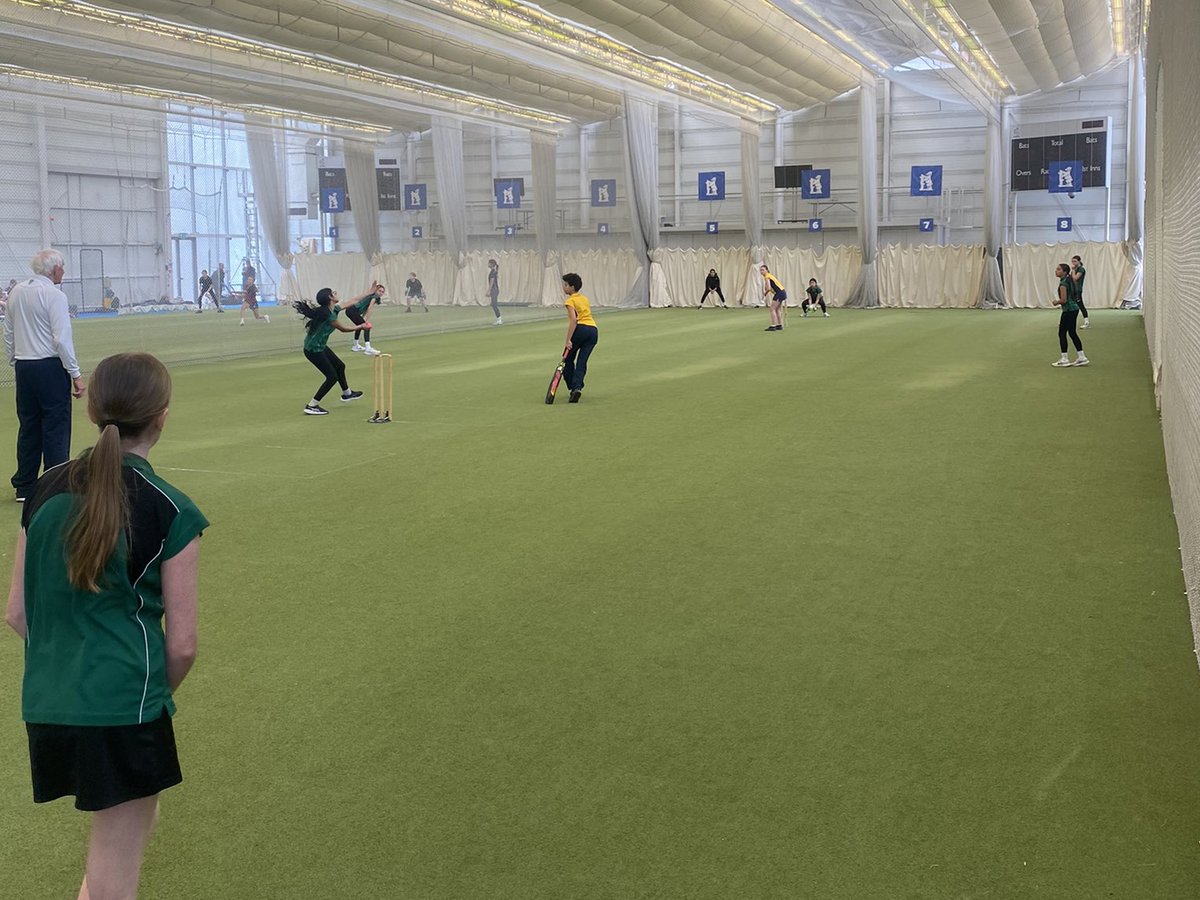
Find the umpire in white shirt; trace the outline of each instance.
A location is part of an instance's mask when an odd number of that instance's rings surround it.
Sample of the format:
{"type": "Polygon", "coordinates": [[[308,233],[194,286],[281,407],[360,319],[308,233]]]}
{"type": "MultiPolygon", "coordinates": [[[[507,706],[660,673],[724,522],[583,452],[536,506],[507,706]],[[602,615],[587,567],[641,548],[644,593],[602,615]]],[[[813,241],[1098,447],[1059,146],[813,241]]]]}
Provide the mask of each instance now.
{"type": "Polygon", "coordinates": [[[70,453],[71,419],[71,397],[80,398],[86,388],[74,351],[67,296],[59,288],[64,272],[64,258],[57,250],[40,250],[31,261],[33,277],[17,284],[10,293],[3,329],[5,349],[9,363],[15,367],[16,406],[19,423],[17,446],[17,469],[11,481],[18,501],[23,501],[38,479],[40,466],[47,469],[68,460],[70,453]]]}

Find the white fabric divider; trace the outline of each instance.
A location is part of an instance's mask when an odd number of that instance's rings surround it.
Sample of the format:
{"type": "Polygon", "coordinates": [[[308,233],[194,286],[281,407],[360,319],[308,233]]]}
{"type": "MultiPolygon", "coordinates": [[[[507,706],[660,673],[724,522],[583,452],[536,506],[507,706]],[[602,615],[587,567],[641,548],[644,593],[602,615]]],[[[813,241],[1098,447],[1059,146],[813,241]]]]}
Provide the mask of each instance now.
{"type": "MultiPolygon", "coordinates": [[[[788,293],[788,307],[800,307],[809,278],[817,278],[827,306],[845,306],[862,269],[862,259],[860,246],[844,246],[828,247],[821,253],[809,248],[763,248],[763,260],[788,293]]],[[[745,292],[757,294],[754,302],[747,305],[766,306],[766,301],[762,294],[762,279],[756,275],[745,292]]]]}
{"type": "Polygon", "coordinates": [[[377,278],[387,287],[384,302],[390,305],[404,305],[408,302],[405,295],[405,283],[413,272],[421,282],[428,305],[450,305],[453,297],[455,275],[457,270],[448,254],[443,252],[414,251],[382,255],[379,266],[372,268],[372,276],[377,278]]]}
{"type": "Polygon", "coordinates": [[[346,139],[343,144],[347,183],[347,191],[351,207],[351,213],[359,244],[369,260],[375,259],[381,251],[379,198],[374,145],[361,141],[346,139]]]}
{"type": "MultiPolygon", "coordinates": [[[[663,268],[668,284],[668,293],[677,307],[697,307],[704,292],[705,279],[710,268],[716,270],[721,279],[721,287],[727,304],[738,305],[744,294],[750,271],[749,264],[750,251],[746,248],[724,247],[720,248],[672,248],[663,250],[663,268]]],[[[706,305],[716,305],[720,300],[712,294],[706,305]]],[[[660,301],[651,305],[660,306],[669,305],[660,301]]],[[[761,278],[756,276],[755,281],[759,282],[761,292],[761,278]]]]}
{"type": "Polygon", "coordinates": [[[1099,242],[1064,242],[1055,244],[1029,244],[1007,245],[1004,250],[1006,292],[1009,305],[1020,308],[1050,308],[1057,291],[1058,282],[1055,276],[1055,268],[1058,263],[1069,263],[1072,255],[1079,255],[1087,272],[1083,297],[1087,308],[1117,308],[1122,302],[1122,288],[1128,277],[1128,257],[1123,243],[1099,242]]]}
{"type": "Polygon", "coordinates": [[[1129,264],[1126,283],[1122,285],[1122,304],[1135,307],[1142,303],[1144,272],[1144,234],[1146,183],[1146,94],[1142,53],[1133,53],[1130,58],[1130,99],[1128,113],[1126,166],[1127,173],[1125,245],[1129,264]]]}
{"type": "Polygon", "coordinates": [[[879,166],[877,136],[878,130],[877,81],[872,74],[863,74],[859,97],[859,201],[857,209],[857,223],[861,250],[862,266],[845,304],[857,308],[871,308],[879,306],[877,267],[879,217],[878,204],[879,166]]]}
{"type": "Polygon", "coordinates": [[[881,247],[878,272],[880,303],[886,307],[919,308],[971,308],[977,305],[985,264],[986,248],[982,245],[945,246],[927,245],[904,246],[892,244],[881,247]]]}
{"type": "Polygon", "coordinates": [[[464,298],[470,291],[464,269],[468,247],[463,130],[461,121],[443,116],[433,116],[431,120],[432,140],[434,155],[434,168],[439,200],[438,211],[450,258],[457,266],[452,303],[466,302],[464,298]]]}
{"type": "Polygon", "coordinates": [[[624,96],[624,155],[629,186],[628,195],[631,219],[631,245],[636,255],[646,260],[635,286],[622,305],[635,307],[650,305],[656,300],[663,305],[670,305],[670,298],[661,296],[667,287],[665,276],[661,269],[659,222],[659,202],[658,107],[655,101],[636,97],[626,92],[624,96]]]}
{"type": "Polygon", "coordinates": [[[455,305],[491,305],[487,292],[488,260],[494,259],[498,262],[499,303],[518,303],[530,305],[542,305],[543,267],[541,254],[533,250],[518,251],[473,251],[467,254],[460,284],[460,295],[455,298],[455,305]]]}
{"type": "Polygon", "coordinates": [[[1008,196],[1005,188],[1003,123],[1000,110],[995,110],[987,124],[985,149],[984,198],[984,245],[986,252],[975,305],[985,310],[1003,307],[1005,300],[1004,282],[999,268],[998,253],[1003,239],[1004,217],[1008,196]]]}
{"type": "Polygon", "coordinates": [[[320,289],[327,287],[337,291],[343,298],[366,291],[370,287],[371,279],[370,275],[371,267],[365,255],[361,253],[329,253],[325,254],[297,254],[295,258],[299,288],[303,299],[311,303],[320,289]]]}
{"type": "Polygon", "coordinates": [[[557,139],[555,135],[532,131],[531,136],[531,158],[534,204],[534,220],[542,270],[541,289],[535,301],[537,305],[552,305],[562,299],[561,281],[562,273],[559,266],[557,225],[556,220],[557,139]]]}
{"type": "MultiPolygon", "coordinates": [[[[582,293],[597,307],[622,307],[643,270],[633,249],[570,251],[562,253],[562,273],[572,272],[579,274],[583,281],[582,293]]],[[[552,305],[560,305],[564,299],[560,292],[552,305]]]]}

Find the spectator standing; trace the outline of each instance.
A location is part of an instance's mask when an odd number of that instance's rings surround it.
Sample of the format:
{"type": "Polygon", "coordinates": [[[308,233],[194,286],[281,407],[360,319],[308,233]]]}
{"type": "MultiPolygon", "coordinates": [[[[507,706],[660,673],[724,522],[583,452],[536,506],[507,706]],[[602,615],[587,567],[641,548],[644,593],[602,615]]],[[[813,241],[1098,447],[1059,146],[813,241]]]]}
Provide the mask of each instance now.
{"type": "Polygon", "coordinates": [[[11,480],[18,502],[23,502],[38,479],[40,468],[48,469],[69,460],[71,432],[71,397],[83,397],[85,385],[74,351],[68,299],[59,286],[64,274],[64,258],[57,250],[45,249],[36,253],[31,262],[33,276],[14,287],[10,294],[3,330],[7,360],[15,369],[16,406],[19,423],[17,443],[17,469],[11,480]]]}

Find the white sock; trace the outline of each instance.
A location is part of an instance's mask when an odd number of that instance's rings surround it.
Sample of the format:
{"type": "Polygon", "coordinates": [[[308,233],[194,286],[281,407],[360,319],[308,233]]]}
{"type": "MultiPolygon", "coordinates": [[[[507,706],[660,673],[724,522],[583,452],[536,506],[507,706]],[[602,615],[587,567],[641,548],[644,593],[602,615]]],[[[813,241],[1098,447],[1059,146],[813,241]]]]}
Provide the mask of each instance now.
{"type": "Polygon", "coordinates": [[[1064,351],[1061,356],[1061,361],[1065,362],[1069,360],[1068,354],[1064,351]]]}
{"type": "Polygon", "coordinates": [[[371,345],[371,342],[369,340],[364,343],[363,348],[368,350],[373,349],[371,345]]]}

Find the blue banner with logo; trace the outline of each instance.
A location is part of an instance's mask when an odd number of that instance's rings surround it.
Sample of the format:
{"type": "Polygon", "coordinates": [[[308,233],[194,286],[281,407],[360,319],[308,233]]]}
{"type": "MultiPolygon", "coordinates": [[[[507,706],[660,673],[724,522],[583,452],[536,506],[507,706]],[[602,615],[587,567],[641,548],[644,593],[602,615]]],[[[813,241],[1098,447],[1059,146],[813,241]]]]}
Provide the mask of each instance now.
{"type": "Polygon", "coordinates": [[[911,181],[910,192],[911,196],[940,196],[942,192],[943,166],[911,166],[911,181]]]}
{"type": "Polygon", "coordinates": [[[801,189],[801,195],[803,199],[829,199],[831,195],[830,169],[812,169],[802,172],[801,189]]]}

